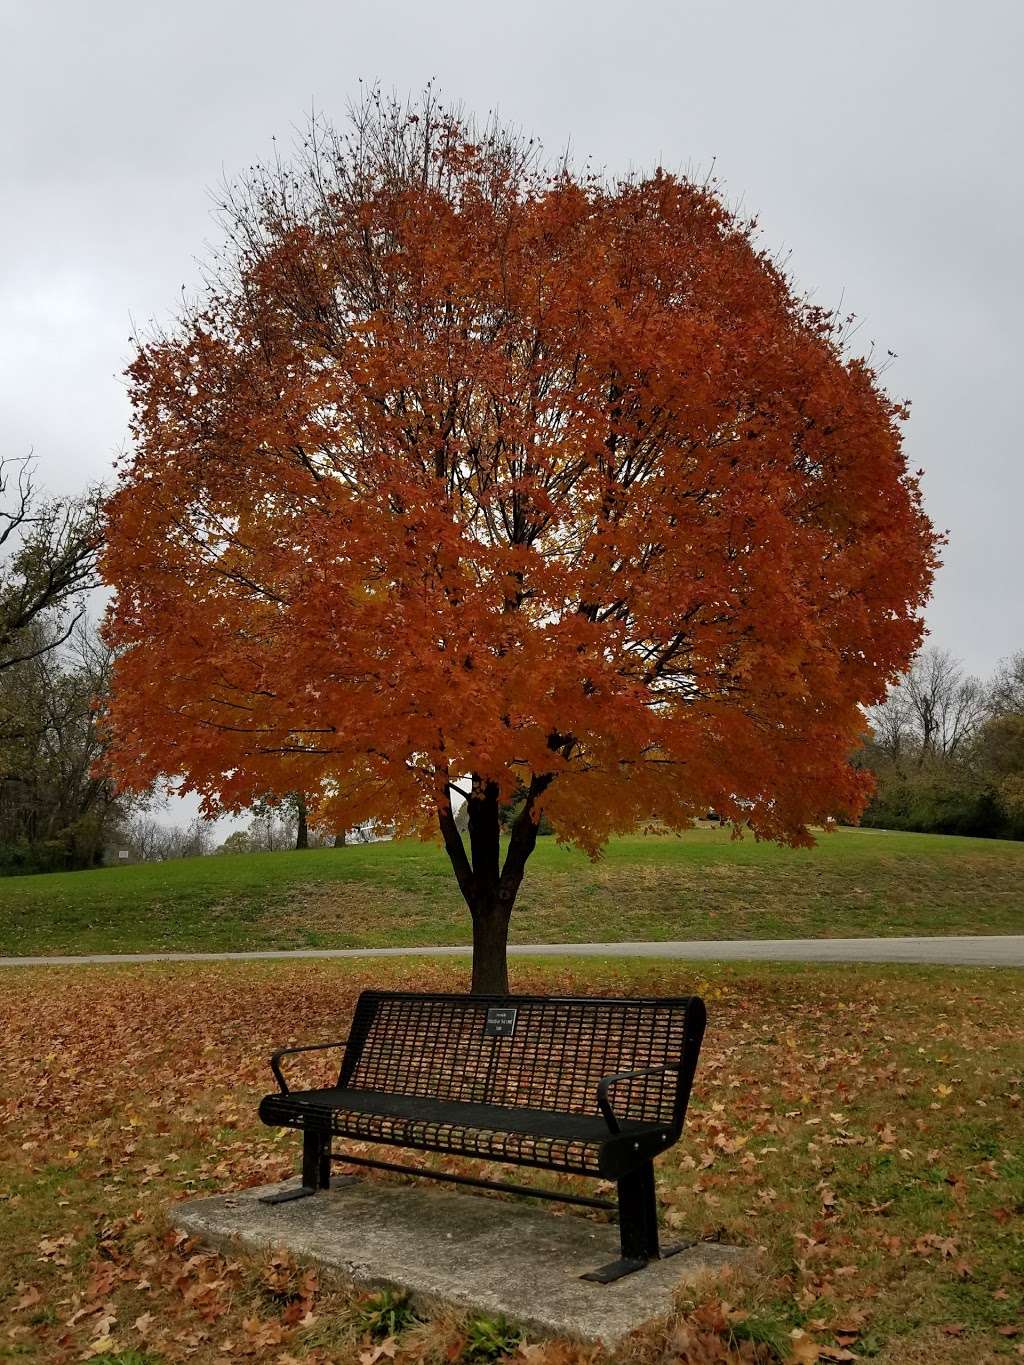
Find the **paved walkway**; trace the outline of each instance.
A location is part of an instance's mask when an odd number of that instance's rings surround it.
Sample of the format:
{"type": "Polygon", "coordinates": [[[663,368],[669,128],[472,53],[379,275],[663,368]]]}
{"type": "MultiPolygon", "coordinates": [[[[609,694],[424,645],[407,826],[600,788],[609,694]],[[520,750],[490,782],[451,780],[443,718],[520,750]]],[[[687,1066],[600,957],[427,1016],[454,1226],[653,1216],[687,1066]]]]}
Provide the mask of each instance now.
{"type": "MultiPolygon", "coordinates": [[[[510,956],[580,956],[679,959],[832,962],[917,963],[944,965],[1024,967],[1024,934],[1014,935],[926,937],[593,943],[509,945],[510,956]]],[[[467,946],[275,950],[268,951],[131,953],[64,956],[0,957],[0,967],[206,961],[243,961],[408,956],[465,956],[472,950],[467,946]]]]}

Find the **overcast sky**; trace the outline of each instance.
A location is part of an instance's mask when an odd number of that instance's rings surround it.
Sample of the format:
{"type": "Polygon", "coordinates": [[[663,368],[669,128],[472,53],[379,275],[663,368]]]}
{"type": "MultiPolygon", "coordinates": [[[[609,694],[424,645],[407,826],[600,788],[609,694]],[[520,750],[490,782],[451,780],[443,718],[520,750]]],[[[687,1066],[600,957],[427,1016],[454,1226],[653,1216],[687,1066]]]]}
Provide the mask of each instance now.
{"type": "Polygon", "coordinates": [[[981,673],[1024,643],[1020,563],[1022,495],[1019,310],[1024,293],[1022,134],[1024,130],[1024,3],[932,0],[699,0],[581,0],[489,5],[484,0],[376,1],[164,0],[0,0],[0,140],[4,194],[0,226],[0,434],[4,454],[36,453],[49,486],[64,491],[106,474],[125,437],[127,412],[121,380],[131,323],[166,318],[216,230],[210,216],[209,188],[271,150],[272,135],[287,143],[312,106],[339,121],[361,78],[405,94],[434,76],[444,94],[483,114],[493,107],[556,151],[567,144],[606,168],[717,168],[729,194],[759,216],[766,245],[790,250],[794,275],[826,305],[841,304],[864,319],[860,337],[900,357],[885,377],[892,392],[914,403],[908,438],[911,460],[925,469],[928,508],[951,540],[928,619],[934,638],[981,673]]]}

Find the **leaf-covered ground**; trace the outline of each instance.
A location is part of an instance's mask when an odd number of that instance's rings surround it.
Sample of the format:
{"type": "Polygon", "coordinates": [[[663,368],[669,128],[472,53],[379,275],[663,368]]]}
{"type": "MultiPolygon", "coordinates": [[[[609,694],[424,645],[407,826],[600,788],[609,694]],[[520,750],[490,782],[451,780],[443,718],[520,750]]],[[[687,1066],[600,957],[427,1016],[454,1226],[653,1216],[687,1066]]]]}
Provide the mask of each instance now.
{"type": "MultiPolygon", "coordinates": [[[[755,1247],[757,1271],[681,1299],[675,1316],[637,1340],[626,1355],[637,1364],[744,1361],[988,1362],[1024,1356],[1024,973],[898,968],[739,967],[695,971],[684,964],[519,964],[515,986],[542,990],[705,994],[711,1019],[686,1135],[660,1162],[660,1193],[669,1226],[755,1247]]],[[[351,1292],[342,1282],[277,1257],[261,1261],[211,1255],[172,1232],[168,1215],[179,1198],[273,1180],[295,1171],[295,1138],[258,1125],[254,1107],[268,1086],[266,1055],[274,1043],[342,1036],[358,989],[387,982],[458,990],[458,972],[425,964],[333,963],[6,971],[0,978],[0,1228],[0,1360],[137,1365],[173,1362],[420,1362],[494,1359],[504,1349],[535,1365],[567,1365],[600,1356],[565,1343],[519,1343],[503,1324],[441,1315],[422,1322],[405,1306],[351,1292]]]]}
{"type": "MultiPolygon", "coordinates": [[[[791,850],[749,840],[733,841],[728,832],[701,827],[680,837],[635,837],[612,840],[596,865],[545,837],[531,860],[512,922],[512,937],[518,943],[925,934],[1016,933],[1024,931],[1024,843],[847,829],[821,836],[814,849],[791,850]]],[[[212,950],[453,944],[469,942],[470,922],[442,848],[434,844],[404,841],[363,847],[217,857],[35,877],[0,878],[0,953],[13,955],[164,950],[212,950]]]]}

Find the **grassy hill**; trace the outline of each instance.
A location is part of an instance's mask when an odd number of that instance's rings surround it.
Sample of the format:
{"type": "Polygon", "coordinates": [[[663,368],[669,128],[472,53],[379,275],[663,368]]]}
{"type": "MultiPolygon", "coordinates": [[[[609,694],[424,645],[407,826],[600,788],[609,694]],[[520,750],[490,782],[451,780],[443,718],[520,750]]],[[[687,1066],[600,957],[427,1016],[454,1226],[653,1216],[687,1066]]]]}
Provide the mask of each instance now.
{"type": "MultiPolygon", "coordinates": [[[[702,829],[678,836],[615,839],[597,864],[544,838],[529,866],[512,925],[513,942],[549,942],[1023,932],[1024,928],[1024,843],[848,829],[822,836],[813,850],[790,850],[748,840],[734,842],[722,831],[702,829]]],[[[0,950],[2,954],[293,947],[343,947],[466,943],[470,924],[441,847],[414,841],[303,852],[225,856],[74,873],[0,879],[0,950]]]]}

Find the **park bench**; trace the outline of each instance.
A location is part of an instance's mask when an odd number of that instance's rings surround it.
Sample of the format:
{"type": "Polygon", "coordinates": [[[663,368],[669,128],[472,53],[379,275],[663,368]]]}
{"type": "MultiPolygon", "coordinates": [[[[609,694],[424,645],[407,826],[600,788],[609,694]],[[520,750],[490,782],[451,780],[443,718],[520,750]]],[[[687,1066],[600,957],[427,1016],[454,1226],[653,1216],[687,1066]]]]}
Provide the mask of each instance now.
{"type": "Polygon", "coordinates": [[[278,1050],[270,1063],[280,1090],[262,1099],[258,1113],[265,1124],[300,1129],[303,1134],[302,1184],[265,1197],[272,1204],[303,1197],[329,1186],[332,1160],[599,1208],[616,1208],[609,1200],[400,1165],[359,1154],[332,1151],[333,1137],[421,1150],[616,1181],[622,1258],[582,1277],[606,1284],[684,1247],[659,1247],[653,1159],[680,1138],[706,1020],[700,997],[627,999],[504,997],[369,991],[360,994],[347,1040],[278,1050]],[[329,1088],[291,1090],[280,1065],[286,1056],[343,1047],[337,1082],[329,1088]]]}

